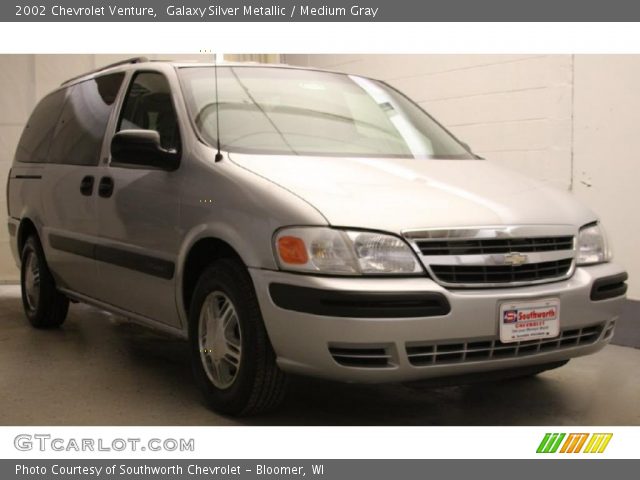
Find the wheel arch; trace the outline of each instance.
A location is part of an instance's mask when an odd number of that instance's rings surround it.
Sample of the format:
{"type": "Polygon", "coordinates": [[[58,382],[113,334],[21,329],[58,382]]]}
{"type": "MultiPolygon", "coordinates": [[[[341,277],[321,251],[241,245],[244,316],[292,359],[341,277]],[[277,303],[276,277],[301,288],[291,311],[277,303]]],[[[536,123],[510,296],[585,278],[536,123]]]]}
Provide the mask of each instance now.
{"type": "Polygon", "coordinates": [[[20,222],[16,238],[17,240],[18,256],[20,256],[25,243],[29,236],[33,234],[37,236],[41,243],[40,236],[38,229],[36,226],[35,222],[28,217],[23,217],[20,222]]]}
{"type": "Polygon", "coordinates": [[[194,289],[199,278],[204,270],[213,262],[222,258],[227,258],[236,259],[246,266],[248,265],[243,258],[233,246],[227,241],[215,236],[211,236],[207,235],[197,239],[190,246],[183,259],[179,273],[179,308],[185,315],[185,320],[188,319],[189,309],[194,289]]]}

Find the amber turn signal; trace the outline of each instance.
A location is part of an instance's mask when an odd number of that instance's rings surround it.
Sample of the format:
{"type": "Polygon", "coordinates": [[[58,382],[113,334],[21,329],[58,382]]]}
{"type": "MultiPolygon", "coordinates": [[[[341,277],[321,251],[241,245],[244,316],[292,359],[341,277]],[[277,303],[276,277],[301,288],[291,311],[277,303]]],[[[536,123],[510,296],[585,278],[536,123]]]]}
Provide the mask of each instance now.
{"type": "Polygon", "coordinates": [[[306,247],[303,240],[297,237],[291,236],[284,236],[279,238],[277,242],[279,255],[282,262],[289,264],[303,265],[309,261],[306,247]]]}

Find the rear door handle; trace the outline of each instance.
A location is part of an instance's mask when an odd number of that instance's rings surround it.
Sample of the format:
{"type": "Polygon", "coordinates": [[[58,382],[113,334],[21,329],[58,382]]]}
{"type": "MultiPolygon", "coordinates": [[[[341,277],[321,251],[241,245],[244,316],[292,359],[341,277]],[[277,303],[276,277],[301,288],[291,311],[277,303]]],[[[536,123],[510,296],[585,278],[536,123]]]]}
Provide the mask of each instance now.
{"type": "Polygon", "coordinates": [[[114,182],[112,178],[106,176],[101,178],[98,188],[98,193],[100,197],[107,198],[111,197],[114,187],[114,182]]]}
{"type": "Polygon", "coordinates": [[[87,196],[91,196],[93,192],[94,181],[94,177],[92,176],[86,176],[81,180],[80,187],[80,191],[82,195],[87,196]]]}

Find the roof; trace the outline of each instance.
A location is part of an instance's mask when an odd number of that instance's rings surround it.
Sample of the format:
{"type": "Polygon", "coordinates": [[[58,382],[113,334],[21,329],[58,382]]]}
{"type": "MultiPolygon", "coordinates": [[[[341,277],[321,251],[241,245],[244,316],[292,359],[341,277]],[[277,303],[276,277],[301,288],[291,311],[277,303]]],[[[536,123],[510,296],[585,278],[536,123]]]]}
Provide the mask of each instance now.
{"type": "Polygon", "coordinates": [[[107,65],[71,78],[63,82],[60,86],[67,86],[78,82],[85,79],[89,79],[97,74],[112,70],[118,71],[125,67],[133,65],[139,65],[147,63],[158,64],[166,64],[174,66],[176,68],[199,67],[232,67],[249,66],[271,68],[296,69],[314,71],[319,71],[331,73],[345,73],[322,69],[299,66],[295,65],[252,62],[229,62],[225,61],[216,63],[212,62],[157,60],[151,60],[146,57],[132,57],[118,62],[107,65]]]}

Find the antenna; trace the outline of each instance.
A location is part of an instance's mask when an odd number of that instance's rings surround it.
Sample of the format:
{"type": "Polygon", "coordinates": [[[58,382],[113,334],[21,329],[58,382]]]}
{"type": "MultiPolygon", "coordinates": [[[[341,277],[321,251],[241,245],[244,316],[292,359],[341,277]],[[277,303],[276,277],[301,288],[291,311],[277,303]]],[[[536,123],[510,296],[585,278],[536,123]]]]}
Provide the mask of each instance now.
{"type": "Polygon", "coordinates": [[[214,54],[214,65],[215,87],[216,116],[216,126],[217,148],[217,152],[215,156],[215,162],[219,162],[223,159],[223,155],[221,153],[220,130],[219,106],[218,95],[218,79],[217,58],[217,54],[214,54]]]}

